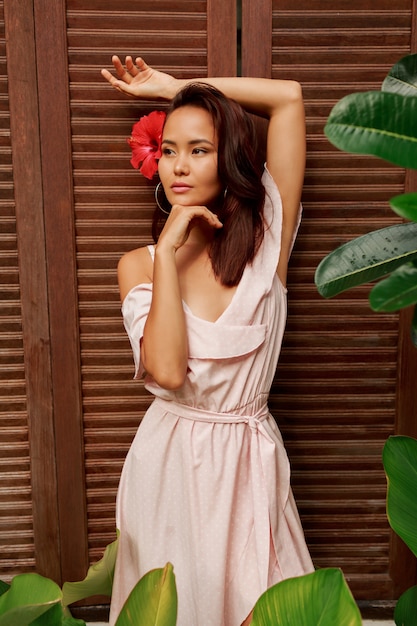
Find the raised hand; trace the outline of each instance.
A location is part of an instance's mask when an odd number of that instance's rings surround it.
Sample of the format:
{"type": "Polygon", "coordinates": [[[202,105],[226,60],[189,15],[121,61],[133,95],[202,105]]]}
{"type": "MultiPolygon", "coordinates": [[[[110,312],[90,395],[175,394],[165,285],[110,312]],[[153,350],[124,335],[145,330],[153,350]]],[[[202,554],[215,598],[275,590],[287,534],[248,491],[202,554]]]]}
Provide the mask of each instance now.
{"type": "Polygon", "coordinates": [[[106,69],[101,70],[102,76],[116,89],[121,92],[133,97],[146,100],[171,99],[182,85],[183,82],[166,73],[153,69],[140,57],[136,58],[134,63],[131,56],[126,56],[124,65],[116,54],[112,58],[112,62],[115,69],[116,77],[106,69]]]}
{"type": "Polygon", "coordinates": [[[170,214],[161,233],[157,244],[159,248],[164,248],[177,250],[186,243],[191,229],[195,220],[199,220],[205,222],[207,226],[216,229],[221,228],[222,224],[216,215],[204,206],[185,206],[176,204],[172,206],[170,214]]]}

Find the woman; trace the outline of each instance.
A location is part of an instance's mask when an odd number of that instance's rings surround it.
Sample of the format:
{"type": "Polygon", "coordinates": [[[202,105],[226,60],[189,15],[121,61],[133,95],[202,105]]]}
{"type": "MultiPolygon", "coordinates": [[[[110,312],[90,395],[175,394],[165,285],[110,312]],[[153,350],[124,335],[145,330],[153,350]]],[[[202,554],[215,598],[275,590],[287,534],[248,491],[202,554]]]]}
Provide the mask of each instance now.
{"type": "Polygon", "coordinates": [[[104,69],[102,74],[116,89],[141,99],[172,101],[164,123],[158,171],[166,199],[172,208],[155,245],[131,251],[120,260],[118,272],[123,314],[135,358],[137,378],[145,375],[145,385],[156,397],[146,413],[125,462],[118,493],[117,524],[121,532],[110,620],[113,624],[133,585],[149,570],[172,562],[178,586],[178,626],[235,626],[250,622],[250,612],[261,593],[281,579],[309,572],[313,569],[290,488],[289,464],[277,425],[268,411],[267,399],[276,369],[286,317],[286,278],[288,261],[298,224],[305,155],[305,126],[300,86],[296,82],[248,78],[205,78],[198,81],[179,80],[151,68],[141,59],[126,58],[125,67],[117,57],[112,58],[118,79],[104,69]],[[257,171],[251,122],[245,110],[269,118],[265,173],[257,171]]]}

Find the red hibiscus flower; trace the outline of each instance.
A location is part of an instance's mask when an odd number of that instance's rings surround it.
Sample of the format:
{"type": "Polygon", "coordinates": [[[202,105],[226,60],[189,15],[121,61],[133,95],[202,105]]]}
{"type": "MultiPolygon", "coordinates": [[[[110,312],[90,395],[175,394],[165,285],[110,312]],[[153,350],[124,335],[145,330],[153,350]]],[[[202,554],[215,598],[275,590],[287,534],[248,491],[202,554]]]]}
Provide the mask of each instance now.
{"type": "Polygon", "coordinates": [[[164,111],[154,111],[147,115],[143,116],[138,122],[133,125],[131,138],[126,139],[132,151],[131,163],[134,168],[139,170],[147,179],[152,179],[157,171],[157,167],[158,161],[161,156],[161,150],[162,130],[166,115],[164,111]]]}

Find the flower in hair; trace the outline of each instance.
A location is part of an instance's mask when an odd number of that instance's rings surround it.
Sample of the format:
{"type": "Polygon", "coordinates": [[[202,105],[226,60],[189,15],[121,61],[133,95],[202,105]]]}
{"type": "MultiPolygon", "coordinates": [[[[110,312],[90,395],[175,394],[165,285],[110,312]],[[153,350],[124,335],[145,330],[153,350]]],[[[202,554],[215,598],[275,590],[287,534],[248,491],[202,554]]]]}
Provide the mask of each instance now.
{"type": "Polygon", "coordinates": [[[166,115],[164,111],[152,111],[151,113],[140,118],[140,120],[133,125],[131,137],[126,139],[132,151],[131,165],[149,179],[152,179],[157,171],[158,161],[161,156],[161,151],[162,131],[166,115]]]}

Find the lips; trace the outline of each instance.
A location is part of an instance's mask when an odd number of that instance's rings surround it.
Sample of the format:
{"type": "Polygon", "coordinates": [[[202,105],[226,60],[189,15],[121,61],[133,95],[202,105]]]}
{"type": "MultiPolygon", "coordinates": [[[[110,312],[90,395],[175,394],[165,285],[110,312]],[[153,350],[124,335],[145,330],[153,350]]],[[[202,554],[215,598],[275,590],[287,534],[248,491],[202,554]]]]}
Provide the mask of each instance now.
{"type": "Polygon", "coordinates": [[[173,183],[171,186],[172,191],[173,191],[176,193],[184,193],[191,189],[191,186],[186,184],[187,183],[173,183]]]}

